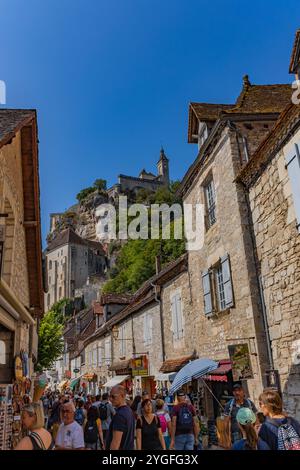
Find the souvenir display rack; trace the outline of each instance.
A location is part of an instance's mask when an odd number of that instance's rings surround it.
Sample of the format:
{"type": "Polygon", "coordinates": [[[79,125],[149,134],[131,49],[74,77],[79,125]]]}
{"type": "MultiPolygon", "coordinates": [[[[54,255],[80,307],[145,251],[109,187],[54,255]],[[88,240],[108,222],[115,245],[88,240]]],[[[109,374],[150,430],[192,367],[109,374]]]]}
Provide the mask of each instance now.
{"type": "Polygon", "coordinates": [[[12,432],[13,424],[13,417],[12,394],[12,385],[0,385],[0,450],[7,450],[11,449],[12,432]]]}

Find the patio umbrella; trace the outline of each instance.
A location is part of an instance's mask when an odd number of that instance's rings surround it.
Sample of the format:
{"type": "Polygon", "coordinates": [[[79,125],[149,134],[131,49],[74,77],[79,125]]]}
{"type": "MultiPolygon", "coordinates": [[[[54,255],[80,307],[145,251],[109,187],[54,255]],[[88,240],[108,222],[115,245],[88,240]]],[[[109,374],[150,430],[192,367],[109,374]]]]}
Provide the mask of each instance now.
{"type": "Polygon", "coordinates": [[[173,394],[185,384],[189,382],[193,379],[197,379],[218,368],[218,363],[210,359],[206,358],[201,358],[190,362],[183,367],[176,375],[172,384],[170,388],[170,393],[173,394]]]}

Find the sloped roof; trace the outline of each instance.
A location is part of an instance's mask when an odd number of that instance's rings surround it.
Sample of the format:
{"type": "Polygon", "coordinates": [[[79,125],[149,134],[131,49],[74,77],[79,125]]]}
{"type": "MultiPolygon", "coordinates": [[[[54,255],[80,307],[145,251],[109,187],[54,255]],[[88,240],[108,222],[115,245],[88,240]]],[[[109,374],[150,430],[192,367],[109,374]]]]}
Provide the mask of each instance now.
{"type": "Polygon", "coordinates": [[[122,305],[122,304],[126,305],[130,303],[133,298],[133,296],[129,294],[128,294],[127,294],[107,293],[109,294],[102,294],[100,299],[100,303],[101,305],[110,304],[118,304],[122,305]]]}
{"type": "Polygon", "coordinates": [[[199,120],[208,121],[215,121],[219,116],[221,112],[234,107],[234,104],[219,104],[205,103],[201,103],[191,102],[190,104],[190,108],[192,109],[199,120]]]}
{"type": "Polygon", "coordinates": [[[198,133],[198,121],[209,122],[215,122],[222,116],[240,114],[246,115],[257,114],[266,114],[281,113],[291,100],[292,90],[290,84],[256,85],[251,84],[247,75],[243,76],[243,88],[235,103],[236,104],[222,104],[200,103],[192,102],[189,106],[188,131],[188,143],[196,143],[197,141],[193,135],[198,133]]]}
{"type": "Polygon", "coordinates": [[[36,110],[9,109],[5,109],[1,108],[0,111],[0,147],[6,143],[26,124],[36,117],[36,110]]]}
{"type": "Polygon", "coordinates": [[[253,85],[246,81],[244,83],[243,89],[237,100],[234,108],[224,110],[225,114],[238,113],[248,114],[265,113],[280,113],[291,100],[292,90],[290,84],[257,85],[253,85]]]}
{"type": "Polygon", "coordinates": [[[101,251],[104,255],[104,251],[101,243],[95,241],[87,240],[82,238],[78,235],[71,229],[67,228],[61,232],[52,240],[48,246],[46,251],[48,252],[52,251],[57,248],[66,244],[75,244],[87,246],[95,249],[101,251]]]}
{"type": "Polygon", "coordinates": [[[300,59],[300,30],[299,28],[296,32],[291,56],[289,69],[289,73],[294,73],[296,72],[296,68],[299,63],[300,59]]]}

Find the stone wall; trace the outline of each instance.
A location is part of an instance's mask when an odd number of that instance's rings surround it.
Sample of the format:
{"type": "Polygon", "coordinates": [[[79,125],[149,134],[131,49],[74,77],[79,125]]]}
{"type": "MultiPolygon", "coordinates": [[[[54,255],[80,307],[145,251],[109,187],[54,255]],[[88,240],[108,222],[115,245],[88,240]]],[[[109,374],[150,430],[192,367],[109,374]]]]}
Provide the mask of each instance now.
{"type": "Polygon", "coordinates": [[[12,238],[11,254],[9,262],[5,263],[6,258],[4,258],[3,269],[3,277],[8,283],[19,301],[24,305],[29,307],[29,294],[26,250],[25,231],[22,225],[24,219],[23,198],[23,191],[21,153],[21,144],[20,133],[17,133],[16,137],[12,139],[11,143],[1,148],[0,153],[0,179],[3,183],[0,186],[0,190],[2,187],[2,194],[0,194],[0,212],[11,211],[13,216],[13,222],[10,226],[7,236],[12,238]]]}
{"type": "Polygon", "coordinates": [[[256,182],[250,189],[249,195],[258,257],[260,265],[273,356],[275,369],[279,371],[285,406],[288,412],[300,419],[300,294],[300,236],[296,228],[295,211],[294,212],[292,191],[287,169],[285,167],[285,156],[293,144],[300,141],[300,131],[299,131],[280,152],[276,155],[256,182]]]}
{"type": "MultiPolygon", "coordinates": [[[[4,258],[2,276],[2,280],[6,282],[10,289],[12,294],[25,308],[29,309],[29,290],[27,260],[25,231],[23,226],[24,216],[23,193],[22,166],[21,141],[20,131],[11,141],[11,142],[0,149],[0,212],[9,214],[9,218],[1,219],[1,223],[6,225],[6,232],[4,248],[4,258]]],[[[19,354],[21,349],[29,353],[30,345],[29,346],[30,327],[27,323],[21,320],[17,321],[4,310],[0,308],[0,320],[2,324],[14,332],[14,336],[13,355],[19,354]]],[[[29,363],[30,373],[34,370],[30,359],[29,363]]],[[[37,357],[37,350],[32,351],[37,357]]]]}
{"type": "MultiPolygon", "coordinates": [[[[244,193],[234,182],[241,166],[241,161],[235,133],[225,128],[213,152],[202,166],[189,192],[185,195],[184,202],[192,204],[205,203],[204,186],[210,177],[213,177],[216,196],[216,223],[205,232],[203,248],[189,252],[189,280],[185,274],[174,283],[174,287],[181,284],[182,290],[187,292],[183,294],[184,302],[186,333],[187,348],[182,348],[182,352],[191,352],[195,349],[199,357],[206,357],[217,360],[229,358],[228,346],[240,343],[247,343],[249,348],[254,378],[247,381],[250,396],[257,401],[258,395],[263,387],[263,380],[264,368],[268,367],[261,319],[260,300],[253,255],[253,251],[249,228],[249,221],[247,217],[247,206],[244,193]],[[207,317],[204,312],[204,301],[202,281],[202,273],[217,263],[227,253],[230,258],[234,303],[234,307],[207,317]]],[[[168,326],[165,330],[167,335],[168,326]]]]}

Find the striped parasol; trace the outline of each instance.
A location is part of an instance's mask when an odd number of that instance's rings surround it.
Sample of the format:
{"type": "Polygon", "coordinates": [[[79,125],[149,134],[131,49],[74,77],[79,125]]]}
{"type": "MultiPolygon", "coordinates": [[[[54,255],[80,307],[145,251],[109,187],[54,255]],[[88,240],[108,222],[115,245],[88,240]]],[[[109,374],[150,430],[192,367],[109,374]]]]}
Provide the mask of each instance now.
{"type": "Polygon", "coordinates": [[[202,359],[197,359],[190,362],[183,367],[176,375],[172,384],[170,388],[170,393],[173,394],[185,384],[189,382],[193,379],[197,379],[218,368],[218,363],[210,359],[206,358],[200,358],[202,359]]]}

